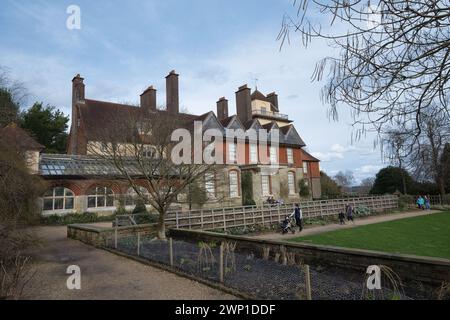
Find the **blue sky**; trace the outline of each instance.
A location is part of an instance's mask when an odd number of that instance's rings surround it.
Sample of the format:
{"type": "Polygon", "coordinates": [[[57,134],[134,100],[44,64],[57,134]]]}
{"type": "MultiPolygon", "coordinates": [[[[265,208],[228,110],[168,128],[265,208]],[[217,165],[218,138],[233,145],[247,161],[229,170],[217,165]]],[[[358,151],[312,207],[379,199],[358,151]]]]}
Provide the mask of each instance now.
{"type": "Polygon", "coordinates": [[[352,144],[349,111],[342,107],[339,122],[330,121],[327,117],[327,108],[320,100],[321,83],[310,81],[316,62],[323,56],[336,54],[323,41],[315,42],[305,50],[297,38],[292,36],[290,45],[279,51],[280,43],[276,41],[284,13],[295,13],[291,0],[243,0],[140,1],[136,0],[122,1],[113,0],[79,1],[0,0],[1,7],[0,16],[0,65],[9,68],[12,77],[23,82],[30,92],[29,104],[36,100],[55,105],[69,114],[71,99],[71,80],[78,72],[85,78],[87,98],[137,104],[141,92],[152,83],[158,90],[158,104],[165,104],[164,77],[174,68],[180,75],[180,96],[182,108],[200,114],[215,109],[215,103],[219,97],[226,96],[230,101],[230,112],[235,113],[234,91],[244,83],[254,88],[257,77],[259,90],[265,93],[275,91],[279,94],[280,112],[289,114],[307,145],[308,150],[322,160],[321,167],[332,176],[341,170],[352,170],[358,180],[375,174],[383,165],[379,149],[373,147],[374,136],[370,135],[358,142],[352,144]],[[81,8],[81,30],[66,29],[67,8],[71,4],[81,8]]]}

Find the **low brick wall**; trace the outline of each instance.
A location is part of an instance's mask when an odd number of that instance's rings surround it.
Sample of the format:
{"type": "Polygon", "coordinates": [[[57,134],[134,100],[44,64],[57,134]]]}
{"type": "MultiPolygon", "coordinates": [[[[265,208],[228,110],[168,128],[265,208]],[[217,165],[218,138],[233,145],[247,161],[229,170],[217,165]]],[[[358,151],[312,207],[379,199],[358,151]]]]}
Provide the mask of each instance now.
{"type": "MultiPolygon", "coordinates": [[[[79,224],[67,225],[67,237],[73,239],[78,240],[87,244],[92,245],[98,247],[105,246],[107,239],[112,239],[114,236],[115,228],[108,228],[91,225],[79,224]]],[[[119,238],[122,235],[131,235],[139,233],[142,235],[157,235],[157,224],[143,224],[145,225],[117,227],[117,229],[119,238]]]]}
{"type": "Polygon", "coordinates": [[[414,281],[418,281],[433,288],[437,288],[441,285],[443,281],[450,281],[450,260],[444,259],[423,257],[408,255],[393,254],[355,249],[342,248],[309,244],[256,239],[240,236],[225,235],[209,232],[178,229],[169,229],[170,236],[176,239],[182,239],[188,241],[222,242],[227,241],[237,242],[240,251],[247,251],[254,254],[259,257],[263,255],[263,248],[270,247],[271,257],[273,257],[276,252],[280,252],[280,247],[284,246],[288,253],[292,253],[296,254],[297,258],[307,264],[314,265],[326,265],[335,266],[341,268],[348,268],[360,272],[362,276],[369,265],[385,265],[393,269],[399,276],[403,282],[414,281]]]}

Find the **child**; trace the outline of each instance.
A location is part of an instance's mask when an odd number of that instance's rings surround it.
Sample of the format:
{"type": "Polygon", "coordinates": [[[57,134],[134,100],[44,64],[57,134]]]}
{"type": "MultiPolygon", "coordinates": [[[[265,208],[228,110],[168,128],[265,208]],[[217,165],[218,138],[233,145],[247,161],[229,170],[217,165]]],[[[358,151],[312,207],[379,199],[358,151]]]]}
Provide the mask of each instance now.
{"type": "Polygon", "coordinates": [[[345,225],[345,216],[344,212],[340,211],[339,213],[339,217],[340,225],[345,225]]]}

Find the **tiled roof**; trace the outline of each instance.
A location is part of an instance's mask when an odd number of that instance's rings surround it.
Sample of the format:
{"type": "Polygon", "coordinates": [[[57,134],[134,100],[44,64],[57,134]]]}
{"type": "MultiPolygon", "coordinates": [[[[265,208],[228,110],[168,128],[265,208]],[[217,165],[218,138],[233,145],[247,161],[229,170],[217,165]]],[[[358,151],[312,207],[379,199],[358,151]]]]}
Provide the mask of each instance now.
{"type": "Polygon", "coordinates": [[[251,96],[251,100],[260,100],[268,102],[271,102],[266,96],[256,89],[252,94],[251,96]]]}
{"type": "Polygon", "coordinates": [[[14,146],[20,150],[25,151],[30,150],[37,151],[41,151],[46,148],[37,142],[30,134],[23,129],[19,127],[14,123],[0,129],[0,140],[5,143],[14,146]]]}
{"type": "MultiPolygon", "coordinates": [[[[166,111],[157,110],[152,112],[146,112],[146,110],[139,107],[121,104],[86,99],[84,104],[78,104],[84,126],[86,137],[89,140],[97,141],[102,140],[102,135],[104,128],[111,127],[114,123],[113,119],[125,119],[130,117],[158,117],[158,114],[168,112],[166,111]]],[[[176,115],[180,121],[180,124],[186,127],[199,116],[182,113],[176,115]]]]}
{"type": "Polygon", "coordinates": [[[309,153],[303,149],[302,150],[302,154],[303,152],[302,159],[305,161],[316,162],[320,162],[320,160],[316,158],[309,153]]]}

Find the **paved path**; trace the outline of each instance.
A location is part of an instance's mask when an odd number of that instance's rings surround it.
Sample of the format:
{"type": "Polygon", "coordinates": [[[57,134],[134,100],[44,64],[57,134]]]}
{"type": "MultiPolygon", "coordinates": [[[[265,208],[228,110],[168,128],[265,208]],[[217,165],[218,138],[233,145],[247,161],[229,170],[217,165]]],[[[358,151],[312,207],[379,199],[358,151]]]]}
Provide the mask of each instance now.
{"type": "Polygon", "coordinates": [[[235,297],[196,282],[113,254],[84,244],[66,237],[66,227],[39,227],[34,230],[42,240],[41,246],[31,251],[37,271],[24,297],[26,299],[79,299],[83,300],[90,299],[131,299],[144,300],[157,299],[180,300],[203,299],[235,299],[235,297]],[[67,279],[66,268],[70,265],[78,265],[81,269],[81,283],[82,289],[72,291],[67,289],[66,284],[67,279]]]}
{"type": "Polygon", "coordinates": [[[403,213],[391,214],[379,216],[367,217],[359,219],[355,219],[355,224],[346,221],[346,225],[332,224],[327,225],[323,226],[309,226],[300,233],[292,234],[291,233],[284,235],[280,233],[268,233],[254,236],[250,236],[253,238],[271,240],[280,240],[296,238],[300,236],[306,236],[328,232],[336,230],[353,228],[359,226],[378,223],[388,221],[390,221],[407,218],[432,214],[440,211],[433,210],[429,211],[422,211],[417,210],[403,213]]]}

